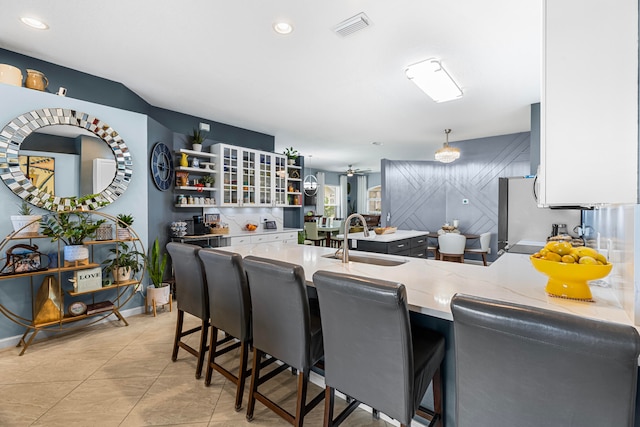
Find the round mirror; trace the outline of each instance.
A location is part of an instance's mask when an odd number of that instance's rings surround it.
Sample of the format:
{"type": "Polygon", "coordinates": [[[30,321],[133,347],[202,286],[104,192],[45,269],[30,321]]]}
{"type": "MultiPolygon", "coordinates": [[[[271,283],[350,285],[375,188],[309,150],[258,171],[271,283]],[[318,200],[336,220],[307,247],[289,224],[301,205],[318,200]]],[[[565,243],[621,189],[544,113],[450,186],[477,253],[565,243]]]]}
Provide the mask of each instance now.
{"type": "Polygon", "coordinates": [[[76,209],[94,210],[113,202],[126,190],[132,176],[132,161],[128,148],[117,132],[98,118],[74,110],[53,108],[30,111],[14,119],[0,131],[0,168],[1,178],[13,193],[34,205],[52,211],[64,211],[76,209]]]}

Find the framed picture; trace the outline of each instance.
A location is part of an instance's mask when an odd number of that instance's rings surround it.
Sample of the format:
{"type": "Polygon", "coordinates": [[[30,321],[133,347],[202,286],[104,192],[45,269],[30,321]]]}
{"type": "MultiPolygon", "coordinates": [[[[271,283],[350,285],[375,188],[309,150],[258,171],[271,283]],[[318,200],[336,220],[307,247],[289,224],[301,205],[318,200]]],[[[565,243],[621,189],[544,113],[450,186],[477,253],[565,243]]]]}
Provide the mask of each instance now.
{"type": "Polygon", "coordinates": [[[102,270],[100,267],[96,267],[96,268],[81,270],[75,272],[75,283],[77,287],[77,292],[84,292],[99,289],[103,287],[102,278],[102,270]]]}

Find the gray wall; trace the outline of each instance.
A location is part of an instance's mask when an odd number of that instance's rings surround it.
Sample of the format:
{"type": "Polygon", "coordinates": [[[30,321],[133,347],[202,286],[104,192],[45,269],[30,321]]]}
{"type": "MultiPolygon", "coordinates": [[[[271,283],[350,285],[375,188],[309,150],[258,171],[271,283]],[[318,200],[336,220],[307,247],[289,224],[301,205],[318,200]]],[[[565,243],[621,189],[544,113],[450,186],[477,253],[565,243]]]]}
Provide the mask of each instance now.
{"type": "Polygon", "coordinates": [[[396,226],[401,229],[435,231],[445,223],[457,218],[460,222],[460,228],[462,232],[477,234],[488,231],[493,233],[491,245],[494,259],[497,249],[498,199],[498,177],[528,176],[530,167],[530,132],[519,133],[457,142],[449,144],[461,149],[461,158],[449,165],[433,161],[394,161],[383,159],[382,182],[383,193],[382,224],[396,226]],[[467,199],[469,203],[463,205],[463,199],[467,199]],[[387,223],[387,213],[391,217],[387,223]]]}

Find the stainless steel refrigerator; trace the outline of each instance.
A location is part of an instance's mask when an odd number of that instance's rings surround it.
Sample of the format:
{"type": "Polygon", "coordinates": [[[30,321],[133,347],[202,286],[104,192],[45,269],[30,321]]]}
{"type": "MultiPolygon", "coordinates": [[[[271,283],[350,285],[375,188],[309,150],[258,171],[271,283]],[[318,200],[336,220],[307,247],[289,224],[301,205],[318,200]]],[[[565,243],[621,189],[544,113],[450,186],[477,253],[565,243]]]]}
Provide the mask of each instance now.
{"type": "Polygon", "coordinates": [[[582,213],[581,209],[562,209],[538,208],[534,188],[535,177],[514,177],[512,178],[499,178],[498,242],[498,251],[506,250],[512,252],[533,253],[543,245],[546,240],[552,233],[553,224],[565,224],[570,236],[579,237],[572,230],[577,226],[581,226],[582,213]]]}

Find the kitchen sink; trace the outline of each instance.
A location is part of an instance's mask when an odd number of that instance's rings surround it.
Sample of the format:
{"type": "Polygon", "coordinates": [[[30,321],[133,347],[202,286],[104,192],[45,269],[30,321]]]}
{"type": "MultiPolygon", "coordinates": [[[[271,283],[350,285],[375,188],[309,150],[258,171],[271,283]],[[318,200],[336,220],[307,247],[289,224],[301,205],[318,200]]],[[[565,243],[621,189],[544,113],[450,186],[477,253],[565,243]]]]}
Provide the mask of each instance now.
{"type": "MultiPolygon", "coordinates": [[[[373,257],[362,255],[355,255],[350,252],[349,255],[349,262],[355,262],[375,265],[382,266],[396,266],[401,265],[407,262],[406,260],[401,260],[373,257]]],[[[323,258],[329,258],[338,260],[341,262],[343,257],[340,255],[337,256],[334,254],[323,255],[323,258]]]]}

